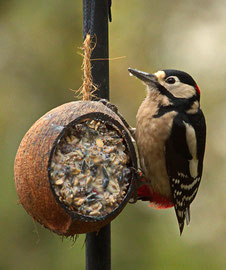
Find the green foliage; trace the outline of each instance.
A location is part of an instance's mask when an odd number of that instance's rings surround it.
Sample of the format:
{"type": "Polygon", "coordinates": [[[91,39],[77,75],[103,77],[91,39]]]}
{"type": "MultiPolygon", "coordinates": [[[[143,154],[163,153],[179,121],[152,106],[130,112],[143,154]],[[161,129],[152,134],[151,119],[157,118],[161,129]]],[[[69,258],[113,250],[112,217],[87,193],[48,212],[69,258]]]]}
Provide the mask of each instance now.
{"type": "MultiPolygon", "coordinates": [[[[131,125],[135,125],[135,117],[138,107],[145,95],[143,87],[138,80],[132,79],[128,76],[127,68],[132,67],[151,72],[164,68],[177,68],[189,72],[199,83],[202,93],[202,107],[207,117],[208,137],[203,180],[197,198],[192,206],[192,217],[191,226],[185,230],[183,236],[179,237],[176,218],[173,210],[156,211],[148,207],[146,202],[128,205],[121,215],[112,223],[112,269],[171,269],[176,270],[187,269],[191,270],[226,269],[223,257],[223,194],[222,181],[224,177],[223,170],[225,151],[222,146],[223,128],[224,73],[222,52],[225,41],[222,1],[174,1],[136,0],[119,1],[113,0],[113,21],[110,25],[110,57],[126,56],[126,58],[110,61],[111,81],[111,101],[115,103],[131,125]]],[[[75,99],[74,93],[68,89],[78,89],[82,83],[81,58],[77,53],[82,43],[82,1],[30,1],[26,0],[0,2],[0,40],[0,151],[1,155],[0,224],[0,269],[8,270],[84,269],[84,234],[75,242],[61,238],[44,229],[28,216],[18,201],[13,178],[13,163],[17,148],[22,137],[32,124],[47,111],[58,105],[75,99]]]]}

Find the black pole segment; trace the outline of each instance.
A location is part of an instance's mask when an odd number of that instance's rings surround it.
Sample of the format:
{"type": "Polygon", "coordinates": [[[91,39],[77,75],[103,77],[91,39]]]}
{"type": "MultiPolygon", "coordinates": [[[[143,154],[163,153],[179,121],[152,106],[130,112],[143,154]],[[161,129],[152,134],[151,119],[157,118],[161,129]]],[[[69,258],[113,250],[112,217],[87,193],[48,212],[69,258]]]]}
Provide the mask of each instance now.
{"type": "Polygon", "coordinates": [[[109,8],[108,13],[109,17],[109,21],[112,22],[112,13],[111,12],[112,0],[108,0],[108,4],[109,8]]]}
{"type": "MultiPolygon", "coordinates": [[[[92,69],[92,75],[94,84],[99,88],[95,93],[98,100],[103,98],[109,100],[109,63],[108,59],[109,55],[108,44],[108,27],[109,5],[109,0],[83,0],[83,34],[84,40],[88,32],[92,37],[93,44],[96,43],[96,45],[92,53],[91,59],[95,59],[91,61],[92,69]],[[94,60],[96,59],[106,59],[104,60],[94,60]]],[[[104,227],[98,232],[92,232],[86,234],[86,270],[111,270],[111,225],[109,224],[104,227]]]]}
{"type": "Polygon", "coordinates": [[[104,227],[97,233],[97,232],[88,233],[86,236],[86,270],[110,270],[111,268],[111,228],[110,224],[109,224],[104,227]]]}
{"type": "Polygon", "coordinates": [[[108,57],[109,59],[108,38],[108,14],[109,8],[107,0],[95,0],[94,26],[94,42],[96,42],[96,46],[92,54],[91,59],[106,59],[104,60],[97,60],[92,61],[92,71],[93,81],[95,85],[97,85],[98,89],[96,93],[95,93],[97,97],[107,99],[109,100],[109,64],[108,57]]]}
{"type": "Polygon", "coordinates": [[[83,39],[87,38],[86,37],[86,33],[87,35],[89,33],[92,37],[94,33],[94,18],[95,10],[96,0],[83,0],[83,39]]]}
{"type": "Polygon", "coordinates": [[[109,100],[109,63],[108,59],[109,55],[108,42],[108,27],[109,5],[109,0],[83,0],[83,26],[84,24],[83,34],[85,39],[87,33],[91,33],[93,44],[97,43],[96,44],[95,48],[92,53],[91,58],[93,61],[91,59],[93,82],[99,88],[95,93],[97,99],[103,98],[109,100]],[[101,60],[94,60],[99,59],[101,60]]]}

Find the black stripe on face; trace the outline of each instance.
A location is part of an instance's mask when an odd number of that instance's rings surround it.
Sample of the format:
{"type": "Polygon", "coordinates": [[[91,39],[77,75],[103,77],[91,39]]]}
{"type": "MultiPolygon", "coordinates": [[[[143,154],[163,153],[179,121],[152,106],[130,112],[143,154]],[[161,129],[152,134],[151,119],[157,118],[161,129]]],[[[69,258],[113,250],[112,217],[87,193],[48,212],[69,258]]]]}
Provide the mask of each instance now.
{"type": "Polygon", "coordinates": [[[162,70],[164,71],[166,75],[165,79],[171,76],[177,76],[180,81],[181,82],[192,86],[196,88],[196,84],[197,85],[194,79],[187,73],[183,71],[176,70],[170,69],[166,69],[168,70],[162,70]]]}
{"type": "Polygon", "coordinates": [[[154,118],[158,118],[169,112],[174,111],[178,112],[179,113],[183,113],[188,110],[192,108],[193,103],[197,100],[195,95],[190,98],[188,99],[183,98],[179,98],[171,97],[170,100],[172,104],[173,105],[163,106],[159,106],[159,110],[158,110],[157,114],[153,115],[154,118]]]}

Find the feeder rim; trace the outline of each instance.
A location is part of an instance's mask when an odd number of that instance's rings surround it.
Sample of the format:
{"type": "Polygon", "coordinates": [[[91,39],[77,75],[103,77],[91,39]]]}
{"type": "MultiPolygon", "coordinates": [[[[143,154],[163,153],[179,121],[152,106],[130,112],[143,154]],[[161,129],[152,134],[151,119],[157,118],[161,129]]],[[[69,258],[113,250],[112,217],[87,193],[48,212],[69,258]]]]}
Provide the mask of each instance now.
{"type": "MultiPolygon", "coordinates": [[[[55,198],[58,203],[66,212],[73,220],[81,220],[85,222],[95,222],[104,221],[114,216],[116,216],[127,203],[128,202],[135,187],[135,171],[137,168],[137,159],[135,149],[129,132],[126,127],[125,127],[117,121],[114,118],[103,112],[90,112],[77,117],[65,126],[64,126],[55,140],[52,148],[50,152],[47,169],[48,171],[48,177],[51,190],[55,198]],[[133,168],[130,183],[125,196],[119,206],[115,208],[112,212],[103,216],[95,217],[79,214],[68,209],[68,207],[63,204],[59,199],[54,190],[51,181],[51,163],[54,152],[59,142],[64,135],[65,134],[65,130],[76,124],[78,124],[88,119],[92,120],[96,120],[103,121],[119,131],[125,141],[129,156],[131,160],[130,163],[132,163],[130,167],[133,168]]],[[[87,101],[92,102],[96,103],[96,101],[87,101]]],[[[109,108],[106,109],[110,110],[109,108]]]]}

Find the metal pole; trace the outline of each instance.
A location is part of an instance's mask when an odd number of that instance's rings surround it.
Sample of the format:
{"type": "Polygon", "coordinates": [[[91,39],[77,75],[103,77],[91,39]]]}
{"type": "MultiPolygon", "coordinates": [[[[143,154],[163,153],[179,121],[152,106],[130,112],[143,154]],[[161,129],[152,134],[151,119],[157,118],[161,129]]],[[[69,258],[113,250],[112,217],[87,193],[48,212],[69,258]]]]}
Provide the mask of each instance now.
{"type": "Polygon", "coordinates": [[[91,59],[106,59],[104,60],[97,60],[91,61],[92,66],[92,70],[93,82],[98,86],[98,90],[95,93],[96,96],[100,98],[109,99],[109,64],[108,57],[109,59],[108,38],[108,18],[109,6],[110,0],[83,0],[83,34],[84,40],[87,33],[90,33],[93,38],[93,42],[96,42],[96,46],[92,53],[91,59]]]}
{"type": "Polygon", "coordinates": [[[111,268],[111,228],[110,224],[108,224],[99,231],[98,234],[96,232],[88,233],[86,236],[86,270],[110,270],[111,268]]]}
{"type": "MultiPolygon", "coordinates": [[[[99,98],[104,98],[109,100],[109,61],[107,60],[109,56],[108,43],[108,18],[109,6],[110,0],[83,0],[83,34],[85,39],[87,33],[90,33],[94,37],[92,41],[96,42],[96,46],[92,54],[91,59],[107,59],[103,60],[91,61],[92,67],[92,72],[93,80],[94,84],[98,86],[98,90],[94,94],[99,98]]],[[[111,270],[111,230],[110,223],[104,227],[98,232],[92,232],[86,234],[86,270],[111,270]]]]}

